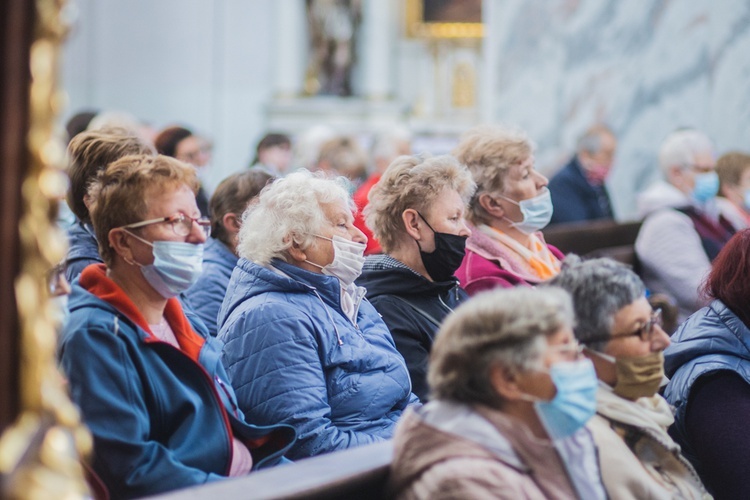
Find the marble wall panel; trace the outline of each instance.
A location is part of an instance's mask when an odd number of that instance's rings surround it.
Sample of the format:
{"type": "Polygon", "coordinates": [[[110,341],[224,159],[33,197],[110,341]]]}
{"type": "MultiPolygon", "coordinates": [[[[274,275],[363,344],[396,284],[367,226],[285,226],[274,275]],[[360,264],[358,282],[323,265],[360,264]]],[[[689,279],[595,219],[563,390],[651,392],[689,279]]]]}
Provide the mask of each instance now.
{"type": "Polygon", "coordinates": [[[620,142],[615,169],[609,181],[619,218],[634,217],[634,195],[659,176],[655,158],[661,139],[675,128],[689,126],[700,128],[715,140],[719,153],[738,148],[750,151],[750,2],[742,0],[636,0],[489,0],[488,54],[493,54],[492,93],[493,121],[518,125],[526,129],[538,144],[538,167],[552,174],[572,152],[577,136],[593,121],[605,121],[616,131],[620,142]]]}

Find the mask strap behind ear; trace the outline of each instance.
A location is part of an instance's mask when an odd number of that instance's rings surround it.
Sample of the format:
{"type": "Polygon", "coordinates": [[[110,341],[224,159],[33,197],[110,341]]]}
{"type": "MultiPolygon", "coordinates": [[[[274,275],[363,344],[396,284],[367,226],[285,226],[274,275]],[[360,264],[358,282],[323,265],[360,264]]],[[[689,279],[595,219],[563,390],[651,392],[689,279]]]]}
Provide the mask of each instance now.
{"type": "Polygon", "coordinates": [[[416,211],[416,212],[423,221],[424,221],[428,228],[430,228],[433,233],[435,233],[436,232],[429,223],[423,215],[418,211],[416,211]]]}

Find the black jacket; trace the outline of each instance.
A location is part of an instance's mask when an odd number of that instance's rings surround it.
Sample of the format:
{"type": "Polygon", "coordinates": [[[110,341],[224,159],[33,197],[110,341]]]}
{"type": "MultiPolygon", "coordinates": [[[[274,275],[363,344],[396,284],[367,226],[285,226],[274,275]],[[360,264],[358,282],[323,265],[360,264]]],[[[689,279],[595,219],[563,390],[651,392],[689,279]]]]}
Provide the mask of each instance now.
{"type": "Polygon", "coordinates": [[[367,288],[367,298],[381,315],[392,335],[397,348],[405,359],[412,383],[412,391],[424,402],[427,398],[429,392],[426,379],[429,355],[435,335],[444,318],[456,307],[469,297],[456,280],[441,282],[431,282],[395,259],[385,255],[375,255],[367,258],[362,273],[356,284],[367,288]]]}

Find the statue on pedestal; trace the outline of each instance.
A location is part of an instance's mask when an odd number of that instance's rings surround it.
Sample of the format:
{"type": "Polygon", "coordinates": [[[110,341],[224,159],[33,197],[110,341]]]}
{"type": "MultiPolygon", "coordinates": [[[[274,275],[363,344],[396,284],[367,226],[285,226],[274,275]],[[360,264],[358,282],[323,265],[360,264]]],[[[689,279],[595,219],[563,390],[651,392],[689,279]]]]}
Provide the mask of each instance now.
{"type": "Polygon", "coordinates": [[[307,0],[307,15],[311,45],[310,59],[305,77],[305,94],[312,95],[352,96],[351,80],[353,67],[355,60],[355,45],[362,15],[361,0],[307,0]]]}

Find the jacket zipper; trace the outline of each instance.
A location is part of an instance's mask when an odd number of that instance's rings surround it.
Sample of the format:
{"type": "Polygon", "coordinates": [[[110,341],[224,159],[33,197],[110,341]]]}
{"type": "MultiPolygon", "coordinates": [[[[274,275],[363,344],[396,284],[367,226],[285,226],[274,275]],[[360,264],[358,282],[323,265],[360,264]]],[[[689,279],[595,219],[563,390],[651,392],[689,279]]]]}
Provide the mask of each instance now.
{"type": "MultiPolygon", "coordinates": [[[[220,413],[225,426],[229,453],[229,460],[224,475],[228,477],[231,470],[231,466],[233,459],[234,449],[232,440],[233,434],[227,410],[214,384],[210,375],[204,367],[185,354],[182,350],[165,341],[158,339],[150,341],[143,341],[148,344],[163,344],[174,350],[187,359],[197,368],[204,378],[204,382],[208,382],[209,388],[215,400],[218,404],[220,413]]],[[[235,410],[237,409],[231,397],[229,399],[235,410]]],[[[143,330],[137,325],[133,325],[138,330],[143,330]]]]}

